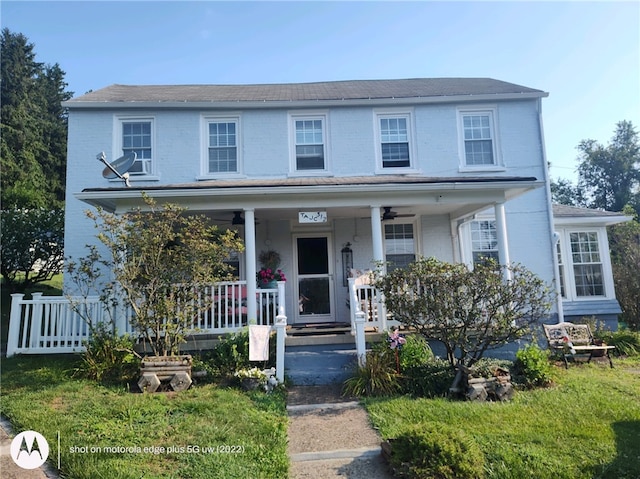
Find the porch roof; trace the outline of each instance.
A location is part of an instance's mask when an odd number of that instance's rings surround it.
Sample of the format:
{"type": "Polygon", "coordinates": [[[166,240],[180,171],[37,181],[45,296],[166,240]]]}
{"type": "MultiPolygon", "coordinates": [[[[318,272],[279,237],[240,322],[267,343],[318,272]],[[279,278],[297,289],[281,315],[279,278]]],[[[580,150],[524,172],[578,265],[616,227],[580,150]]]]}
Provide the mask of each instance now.
{"type": "Polygon", "coordinates": [[[559,226],[576,225],[593,225],[608,226],[632,220],[633,218],[621,212],[613,212],[593,209],[581,207],[577,207],[558,204],[553,204],[553,211],[554,223],[559,226]]]}
{"type": "Polygon", "coordinates": [[[363,214],[360,208],[374,206],[406,207],[403,213],[424,214],[450,214],[453,219],[471,214],[498,202],[502,202],[541,186],[543,182],[534,177],[492,176],[440,177],[381,175],[377,176],[336,177],[303,177],[213,180],[178,184],[87,188],[74,195],[79,199],[95,206],[100,206],[108,210],[119,212],[141,205],[141,193],[145,192],[157,199],[186,205],[191,210],[204,211],[241,210],[247,208],[262,210],[273,209],[278,217],[287,209],[313,208],[333,209],[333,215],[345,217],[363,214]]]}

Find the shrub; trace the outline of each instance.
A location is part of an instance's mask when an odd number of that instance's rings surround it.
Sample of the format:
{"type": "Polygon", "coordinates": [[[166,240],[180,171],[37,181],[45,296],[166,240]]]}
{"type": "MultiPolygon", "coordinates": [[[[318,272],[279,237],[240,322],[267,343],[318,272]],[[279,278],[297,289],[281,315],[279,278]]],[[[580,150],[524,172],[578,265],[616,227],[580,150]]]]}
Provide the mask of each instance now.
{"type": "Polygon", "coordinates": [[[628,330],[619,330],[614,332],[608,331],[597,330],[594,334],[595,337],[604,341],[608,345],[616,346],[616,349],[611,352],[617,355],[624,355],[633,356],[640,355],[640,333],[628,330]]]}
{"type": "Polygon", "coordinates": [[[139,368],[139,358],[133,350],[134,340],[128,335],[120,336],[112,329],[103,323],[99,323],[93,330],[90,339],[85,342],[86,349],[82,357],[82,364],[78,370],[80,374],[89,379],[105,382],[120,381],[127,381],[135,378],[139,368]]]}
{"type": "Polygon", "coordinates": [[[346,395],[363,396],[387,396],[392,395],[399,391],[399,382],[395,367],[395,354],[386,343],[377,343],[366,354],[366,363],[364,367],[358,366],[354,375],[345,381],[343,391],[346,395]]]}
{"type": "Polygon", "coordinates": [[[416,479],[480,479],[484,477],[484,455],[474,440],[461,431],[442,424],[433,424],[429,425],[421,424],[410,429],[391,442],[391,465],[397,477],[416,479]]]}
{"type": "Polygon", "coordinates": [[[537,344],[532,343],[517,351],[515,365],[516,372],[522,375],[524,379],[525,386],[530,387],[537,387],[546,386],[550,384],[552,380],[552,368],[549,362],[549,352],[540,348],[537,344]]]}
{"type": "Polygon", "coordinates": [[[523,337],[529,333],[532,326],[548,315],[554,295],[552,289],[532,272],[517,264],[503,266],[491,261],[477,265],[471,271],[466,265],[459,263],[453,264],[440,261],[434,258],[419,258],[406,267],[382,274],[381,268],[375,274],[374,285],[383,293],[387,312],[401,323],[427,338],[440,341],[446,349],[446,355],[452,369],[462,365],[470,368],[488,351],[523,337]],[[510,281],[504,281],[505,273],[510,275],[510,281]]]}
{"type": "Polygon", "coordinates": [[[430,347],[426,339],[419,335],[412,334],[405,337],[406,342],[399,351],[399,359],[401,371],[405,371],[410,368],[416,367],[424,364],[432,360],[434,356],[430,347]]]}
{"type": "MultiPolygon", "coordinates": [[[[202,359],[206,366],[207,371],[217,377],[228,378],[233,377],[235,372],[242,369],[249,369],[253,366],[249,360],[249,335],[248,328],[234,333],[230,333],[223,336],[212,350],[202,355],[202,359]]],[[[261,366],[266,368],[275,366],[275,341],[271,340],[269,344],[270,348],[269,361],[263,363],[261,366]]]]}
{"type": "Polygon", "coordinates": [[[405,369],[401,381],[401,388],[403,393],[418,397],[442,397],[447,395],[450,386],[455,376],[455,372],[451,369],[448,361],[437,358],[434,358],[432,361],[405,369]]]}

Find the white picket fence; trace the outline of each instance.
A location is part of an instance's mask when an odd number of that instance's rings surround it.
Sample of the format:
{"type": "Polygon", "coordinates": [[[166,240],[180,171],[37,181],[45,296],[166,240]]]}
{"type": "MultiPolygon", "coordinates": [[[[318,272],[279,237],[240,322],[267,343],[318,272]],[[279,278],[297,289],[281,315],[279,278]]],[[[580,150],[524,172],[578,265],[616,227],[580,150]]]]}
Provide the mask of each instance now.
{"type": "MultiPolygon", "coordinates": [[[[75,298],[43,296],[42,293],[32,293],[32,299],[26,300],[23,294],[13,294],[11,308],[7,349],[7,358],[17,354],[44,354],[80,352],[84,350],[83,343],[89,339],[91,329],[83,318],[91,318],[92,323],[109,322],[114,317],[116,328],[120,334],[133,333],[129,319],[132,314],[130,310],[123,310],[110,314],[98,297],[82,298],[75,298]],[[77,307],[85,308],[82,315],[78,314],[77,307]]],[[[211,304],[203,315],[194,319],[190,333],[195,335],[200,334],[222,334],[237,331],[248,325],[248,320],[255,320],[256,324],[275,326],[278,313],[284,316],[285,293],[284,282],[279,282],[277,289],[258,289],[256,294],[257,298],[257,310],[253,316],[248,313],[246,299],[246,281],[222,282],[203,287],[202,297],[212,298],[211,304]]]]}

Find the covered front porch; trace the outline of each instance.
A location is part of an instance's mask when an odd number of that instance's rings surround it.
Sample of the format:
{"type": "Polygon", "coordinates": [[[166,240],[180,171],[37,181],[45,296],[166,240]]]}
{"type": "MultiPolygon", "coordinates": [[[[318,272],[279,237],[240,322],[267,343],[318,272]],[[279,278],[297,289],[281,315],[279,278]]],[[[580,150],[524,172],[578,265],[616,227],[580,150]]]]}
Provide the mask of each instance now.
{"type": "MultiPolygon", "coordinates": [[[[205,214],[221,227],[234,229],[244,239],[245,251],[230,260],[236,268],[238,279],[246,283],[246,307],[248,311],[257,311],[258,286],[254,280],[261,266],[258,259],[262,251],[276,251],[282,259],[280,267],[286,275],[284,304],[289,325],[353,323],[352,297],[348,287],[348,279],[389,264],[396,268],[422,254],[457,263],[463,260],[460,244],[460,228],[476,214],[489,209],[495,214],[499,261],[510,263],[505,204],[509,200],[541,186],[541,182],[532,177],[498,177],[431,178],[416,176],[363,176],[359,177],[315,177],[250,180],[243,179],[208,181],[187,184],[128,188],[89,188],[75,195],[83,201],[116,212],[123,212],[141,204],[141,191],[161,202],[169,202],[186,206],[190,212],[205,214]]],[[[369,297],[366,303],[369,318],[385,329],[384,315],[372,314],[376,302],[369,297]]]]}
{"type": "MultiPolygon", "coordinates": [[[[352,332],[388,329],[388,318],[380,295],[368,282],[369,272],[378,268],[400,267],[421,254],[452,262],[462,262],[461,228],[479,212],[492,209],[495,219],[498,260],[504,265],[511,262],[505,208],[507,201],[541,186],[541,182],[532,177],[432,178],[404,176],[353,178],[295,178],[267,180],[230,180],[179,185],[88,189],[75,195],[83,201],[117,213],[144,206],[141,200],[143,190],[161,204],[165,202],[186,206],[190,212],[205,214],[221,227],[234,229],[244,239],[245,251],[229,260],[237,271],[238,280],[209,286],[205,292],[212,300],[208,313],[194,320],[192,337],[196,338],[233,332],[250,324],[275,325],[278,315],[292,327],[347,324],[352,332]],[[256,280],[260,253],[267,250],[278,251],[287,280],[267,289],[260,288],[256,280]]],[[[8,354],[81,351],[83,341],[88,338],[88,328],[74,312],[68,298],[46,298],[36,295],[30,301],[14,295],[11,315],[8,354]]],[[[115,315],[119,332],[132,332],[127,311],[115,315]]],[[[96,298],[89,301],[88,307],[98,308],[96,298]]]]}

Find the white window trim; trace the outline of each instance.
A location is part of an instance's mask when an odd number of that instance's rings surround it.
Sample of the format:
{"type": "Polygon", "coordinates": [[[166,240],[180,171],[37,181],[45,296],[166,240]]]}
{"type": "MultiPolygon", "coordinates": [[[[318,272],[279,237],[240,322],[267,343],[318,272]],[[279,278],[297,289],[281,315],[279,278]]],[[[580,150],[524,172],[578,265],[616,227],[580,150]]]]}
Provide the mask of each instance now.
{"type": "Polygon", "coordinates": [[[374,130],[375,152],[376,163],[375,174],[383,175],[390,174],[415,174],[420,172],[417,166],[417,156],[415,144],[416,138],[414,123],[414,113],[413,109],[374,109],[374,130]],[[405,118],[407,122],[409,157],[410,166],[404,167],[387,168],[383,167],[382,150],[381,146],[382,144],[380,122],[381,118],[405,118]]]}
{"type": "Polygon", "coordinates": [[[394,218],[396,219],[382,221],[382,232],[383,252],[386,262],[387,250],[385,230],[385,225],[390,224],[413,224],[413,234],[414,254],[416,259],[422,255],[421,242],[422,233],[421,232],[421,225],[420,218],[418,217],[412,220],[408,218],[394,218]]]}
{"type": "Polygon", "coordinates": [[[332,176],[329,140],[329,132],[328,111],[315,111],[297,111],[288,113],[289,137],[289,148],[290,156],[288,176],[293,177],[326,176],[332,176]],[[295,122],[302,120],[320,120],[322,123],[322,127],[324,154],[324,168],[315,170],[297,170],[296,141],[296,131],[295,122]]]}
{"type": "Polygon", "coordinates": [[[223,115],[215,115],[205,114],[201,115],[201,150],[200,173],[195,180],[206,180],[222,178],[244,178],[243,169],[242,127],[240,114],[227,113],[223,115]],[[236,123],[237,172],[209,172],[209,123],[236,123]]]}
{"type": "Polygon", "coordinates": [[[457,108],[458,153],[459,155],[459,172],[496,172],[507,171],[502,159],[500,144],[500,140],[497,127],[498,123],[498,108],[495,106],[478,106],[477,108],[461,107],[457,108]],[[494,165],[467,165],[466,160],[463,117],[470,114],[488,114],[490,118],[490,124],[492,136],[492,141],[494,165]]]}
{"type": "Polygon", "coordinates": [[[473,246],[471,224],[474,221],[496,221],[495,216],[485,213],[483,214],[479,214],[460,225],[458,241],[460,250],[461,262],[465,264],[470,268],[473,269],[474,265],[473,256],[473,246]]]}
{"type": "Polygon", "coordinates": [[[615,299],[615,294],[607,234],[605,228],[595,227],[573,227],[569,228],[555,228],[560,235],[560,246],[564,269],[565,291],[567,295],[561,299],[570,302],[580,302],[597,301],[607,299],[615,299]],[[599,252],[601,262],[605,294],[598,296],[578,296],[576,293],[576,287],[573,266],[574,266],[571,254],[570,233],[596,233],[598,242],[599,252]]]}
{"type": "MultiPolygon", "coordinates": [[[[145,174],[132,174],[128,177],[130,182],[143,181],[158,181],[160,178],[158,173],[155,124],[155,117],[146,115],[114,115],[113,138],[113,150],[114,154],[112,158],[107,161],[112,162],[123,155],[123,141],[122,124],[128,122],[151,122],[151,147],[152,157],[150,161],[150,171],[145,174]]],[[[109,180],[110,182],[118,182],[123,181],[118,178],[109,180]]]]}

